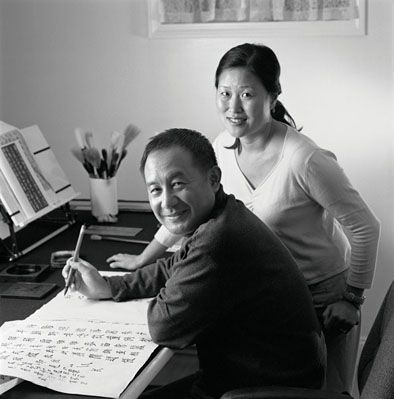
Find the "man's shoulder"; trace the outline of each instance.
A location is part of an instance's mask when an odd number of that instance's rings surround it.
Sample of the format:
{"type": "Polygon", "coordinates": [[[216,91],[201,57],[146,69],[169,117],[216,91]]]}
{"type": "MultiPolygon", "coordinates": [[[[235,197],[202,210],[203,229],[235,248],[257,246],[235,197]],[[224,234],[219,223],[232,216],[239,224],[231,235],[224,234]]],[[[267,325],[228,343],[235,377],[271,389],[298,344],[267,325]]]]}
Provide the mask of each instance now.
{"type": "Polygon", "coordinates": [[[225,241],[228,243],[233,242],[235,243],[240,240],[245,240],[252,239],[254,230],[263,228],[263,230],[271,232],[267,226],[252,212],[247,208],[243,202],[235,198],[234,194],[225,194],[223,191],[223,195],[220,201],[220,206],[217,207],[209,220],[198,228],[196,232],[202,241],[206,242],[209,247],[216,248],[218,241],[222,242],[225,241]]]}
{"type": "Polygon", "coordinates": [[[221,187],[221,191],[217,197],[215,208],[212,213],[210,218],[206,222],[201,224],[192,235],[202,241],[211,242],[216,237],[221,237],[229,235],[231,233],[232,227],[236,222],[239,217],[239,213],[246,209],[245,205],[240,201],[236,200],[233,194],[225,194],[221,187]]]}
{"type": "Polygon", "coordinates": [[[201,225],[195,232],[191,238],[189,249],[194,250],[220,262],[214,263],[219,267],[223,266],[227,270],[238,267],[240,263],[251,272],[255,270],[257,275],[267,273],[278,278],[285,275],[297,276],[301,273],[294,259],[286,247],[275,233],[240,201],[232,195],[227,195],[226,206],[207,222],[201,225]]]}

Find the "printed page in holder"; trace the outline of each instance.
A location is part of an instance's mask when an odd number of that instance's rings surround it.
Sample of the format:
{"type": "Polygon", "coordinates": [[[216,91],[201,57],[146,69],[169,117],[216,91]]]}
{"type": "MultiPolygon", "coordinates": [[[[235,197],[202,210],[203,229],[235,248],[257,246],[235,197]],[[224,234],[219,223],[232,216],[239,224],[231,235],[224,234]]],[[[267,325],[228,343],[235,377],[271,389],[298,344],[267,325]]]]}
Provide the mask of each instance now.
{"type": "MultiPolygon", "coordinates": [[[[22,227],[75,198],[78,194],[74,190],[64,173],[38,126],[34,126],[20,130],[15,127],[0,121],[0,201],[16,227],[22,227]]],[[[0,229],[0,240],[7,237],[8,231],[2,222],[0,229]]]]}

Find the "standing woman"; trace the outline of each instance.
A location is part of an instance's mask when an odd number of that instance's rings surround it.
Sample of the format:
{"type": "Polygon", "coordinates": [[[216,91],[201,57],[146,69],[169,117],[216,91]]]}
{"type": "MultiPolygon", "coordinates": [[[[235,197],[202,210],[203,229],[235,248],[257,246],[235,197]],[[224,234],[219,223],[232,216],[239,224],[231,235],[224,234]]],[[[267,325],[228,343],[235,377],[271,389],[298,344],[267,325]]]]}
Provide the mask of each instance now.
{"type": "MultiPolygon", "coordinates": [[[[222,174],[222,182],[225,192],[233,194],[271,228],[289,249],[303,273],[311,292],[318,316],[325,332],[328,354],[327,388],[339,392],[351,392],[352,375],[347,375],[348,366],[354,345],[358,345],[359,329],[352,328],[360,323],[360,307],[364,300],[363,291],[371,286],[375,267],[380,227],[379,222],[359,194],[352,186],[333,153],[323,149],[297,130],[295,122],[277,97],[281,94],[280,78],[280,65],[274,52],[266,46],[246,43],[230,49],[222,58],[217,68],[215,78],[217,109],[225,129],[215,140],[214,147],[222,174]]],[[[116,255],[110,258],[111,266],[131,268],[147,264],[174,242],[162,229],[151,243],[138,258],[126,258],[116,255]]]]}
{"type": "Polygon", "coordinates": [[[303,273],[312,294],[317,313],[325,331],[328,353],[328,367],[327,384],[332,390],[350,392],[351,382],[345,372],[352,346],[348,341],[358,340],[354,326],[359,323],[359,308],[364,300],[363,291],[371,286],[375,267],[379,233],[379,223],[359,194],[352,186],[338,163],[334,154],[319,147],[310,139],[297,131],[294,121],[278,99],[281,93],[279,61],[271,49],[263,45],[243,44],[228,51],[221,60],[216,71],[215,84],[217,91],[217,109],[226,130],[215,140],[214,146],[223,175],[222,183],[226,192],[231,193],[241,200],[278,235],[293,255],[303,273]],[[350,243],[344,232],[349,232],[350,243]]]}

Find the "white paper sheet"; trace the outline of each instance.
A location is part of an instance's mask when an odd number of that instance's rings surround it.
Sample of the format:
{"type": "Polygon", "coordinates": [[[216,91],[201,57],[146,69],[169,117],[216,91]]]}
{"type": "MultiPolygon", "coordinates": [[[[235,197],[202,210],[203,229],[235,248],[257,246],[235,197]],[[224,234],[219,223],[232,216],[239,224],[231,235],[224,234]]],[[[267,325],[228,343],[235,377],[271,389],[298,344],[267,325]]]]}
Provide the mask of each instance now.
{"type": "Polygon", "coordinates": [[[141,325],[91,320],[42,320],[38,318],[5,323],[0,330],[1,343],[0,352],[0,373],[7,375],[12,375],[61,392],[118,398],[134,376],[147,360],[157,346],[151,341],[146,325],[141,325]]]}
{"type": "Polygon", "coordinates": [[[43,320],[74,319],[86,320],[87,318],[95,320],[103,320],[117,322],[123,322],[132,323],[138,325],[147,325],[147,309],[150,299],[140,299],[131,301],[119,302],[115,302],[112,300],[91,300],[75,292],[68,292],[65,297],[62,290],[59,294],[43,307],[39,309],[29,317],[32,318],[37,317],[43,320]]]}
{"type": "MultiPolygon", "coordinates": [[[[147,324],[147,309],[150,299],[136,300],[118,303],[111,300],[90,300],[75,292],[70,292],[65,297],[62,291],[52,300],[23,321],[8,322],[0,327],[0,374],[12,375],[61,392],[118,398],[141,367],[158,346],[151,341],[147,324]]],[[[103,275],[121,275],[125,272],[102,272],[103,275]]]]}

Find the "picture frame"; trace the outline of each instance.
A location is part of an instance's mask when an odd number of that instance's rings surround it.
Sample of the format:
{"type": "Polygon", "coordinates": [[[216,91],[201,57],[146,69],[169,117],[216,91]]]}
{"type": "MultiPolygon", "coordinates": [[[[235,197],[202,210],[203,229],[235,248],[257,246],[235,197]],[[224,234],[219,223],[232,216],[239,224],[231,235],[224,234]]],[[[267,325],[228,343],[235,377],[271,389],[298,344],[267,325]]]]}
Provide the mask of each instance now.
{"type": "Polygon", "coordinates": [[[357,0],[359,8],[359,18],[352,20],[330,21],[279,21],[257,22],[238,22],[206,23],[162,24],[160,20],[160,0],[148,0],[148,24],[149,38],[153,39],[174,38],[217,38],[240,37],[287,37],[310,36],[360,36],[367,35],[367,0],[357,0]]]}

